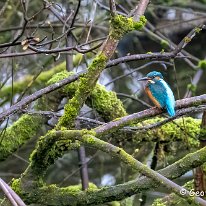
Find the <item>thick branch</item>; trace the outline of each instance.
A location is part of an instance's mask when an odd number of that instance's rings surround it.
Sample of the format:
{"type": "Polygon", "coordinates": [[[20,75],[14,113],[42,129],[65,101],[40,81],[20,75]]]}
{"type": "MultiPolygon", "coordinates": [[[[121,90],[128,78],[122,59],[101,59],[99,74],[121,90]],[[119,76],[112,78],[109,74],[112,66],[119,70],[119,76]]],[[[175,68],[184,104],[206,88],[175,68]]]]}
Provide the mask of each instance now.
{"type": "MultiPolygon", "coordinates": [[[[122,149],[111,144],[98,139],[90,135],[86,135],[82,134],[77,131],[58,131],[56,132],[50,133],[51,137],[61,142],[65,141],[64,146],[69,148],[67,141],[71,140],[73,141],[77,140],[81,142],[85,145],[99,149],[112,155],[118,158],[129,166],[152,179],[152,186],[162,184],[179,195],[180,195],[179,191],[183,188],[179,186],[169,180],[160,174],[155,172],[147,167],[147,166],[141,163],[136,160],[122,149]]],[[[166,174],[173,175],[170,177],[175,178],[181,175],[192,166],[199,164],[201,161],[205,161],[206,157],[205,148],[204,148],[196,152],[187,156],[181,160],[178,161],[164,170],[166,174]]],[[[113,197],[109,195],[107,189],[103,189],[97,192],[96,196],[100,197],[97,195],[99,192],[116,199],[117,191],[122,193],[123,188],[120,190],[112,190],[113,197]]],[[[199,202],[200,204],[205,205],[206,203],[202,199],[197,197],[193,197],[195,201],[199,202]]],[[[124,193],[126,188],[134,193],[138,191],[139,184],[136,189],[129,187],[124,187],[124,193]]],[[[144,190],[148,180],[149,179],[141,178],[141,182],[145,180],[146,182],[142,185],[144,190]]],[[[42,157],[38,152],[31,160],[37,160],[37,156],[42,157]]],[[[104,198],[100,201],[110,201],[104,198]]],[[[48,137],[46,141],[51,143],[51,139],[50,141],[48,137]]],[[[189,192],[184,197],[189,197],[189,192]]],[[[81,201],[80,205],[83,205],[82,199],[81,197],[81,201]]],[[[48,156],[44,157],[48,160],[48,156]]],[[[150,188],[151,186],[151,182],[149,182],[150,188]]],[[[126,192],[124,196],[128,196],[126,192]]],[[[41,151],[42,144],[40,148],[40,152],[41,151]]],[[[42,161],[39,158],[38,161],[42,161]]],[[[133,184],[137,184],[134,181],[133,184]]],[[[119,188],[116,185],[113,189],[116,187],[119,188]]],[[[129,196],[132,195],[130,192],[129,196]]],[[[129,183],[131,187],[131,182],[129,183]]],[[[87,201],[88,204],[88,198],[87,201]]]]}

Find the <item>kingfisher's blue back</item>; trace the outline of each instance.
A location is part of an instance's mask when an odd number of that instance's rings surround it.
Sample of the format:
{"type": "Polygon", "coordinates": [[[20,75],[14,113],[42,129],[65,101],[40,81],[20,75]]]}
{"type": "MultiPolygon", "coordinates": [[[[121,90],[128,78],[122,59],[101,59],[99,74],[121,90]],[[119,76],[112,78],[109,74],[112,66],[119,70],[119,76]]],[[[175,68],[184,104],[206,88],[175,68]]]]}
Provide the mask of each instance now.
{"type": "Polygon", "coordinates": [[[174,116],[175,114],[175,108],[174,110],[175,104],[175,99],[172,91],[168,84],[163,80],[163,77],[161,73],[159,72],[154,71],[149,73],[148,72],[147,76],[141,79],[140,80],[140,81],[147,80],[147,82],[145,90],[147,94],[149,97],[157,107],[162,108],[166,108],[167,111],[170,116],[174,116]]]}
{"type": "Polygon", "coordinates": [[[175,103],[175,99],[173,93],[171,89],[168,85],[163,79],[160,79],[154,83],[149,83],[147,86],[153,96],[158,102],[160,104],[161,108],[166,108],[167,111],[170,116],[174,116],[175,114],[175,109],[174,111],[175,103]]]}

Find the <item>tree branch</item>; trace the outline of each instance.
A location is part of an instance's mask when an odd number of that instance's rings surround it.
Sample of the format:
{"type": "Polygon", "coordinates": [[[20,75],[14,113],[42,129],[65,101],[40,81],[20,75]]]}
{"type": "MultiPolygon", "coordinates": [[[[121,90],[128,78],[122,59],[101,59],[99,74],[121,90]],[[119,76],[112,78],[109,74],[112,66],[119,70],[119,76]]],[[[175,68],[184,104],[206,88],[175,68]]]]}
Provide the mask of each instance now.
{"type": "MultiPolygon", "coordinates": [[[[99,149],[107,153],[118,158],[126,164],[141,173],[152,179],[152,186],[162,184],[171,190],[174,191],[177,195],[181,196],[180,191],[182,188],[169,180],[161,174],[154,171],[149,168],[135,159],[130,155],[120,148],[96,138],[88,134],[78,132],[80,131],[64,130],[66,131],[58,131],[50,133],[50,137],[45,138],[45,144],[51,144],[52,139],[57,140],[54,144],[58,144],[58,140],[59,141],[65,144],[63,144],[66,148],[70,149],[70,147],[65,140],[70,140],[74,141],[76,140],[80,141],[84,145],[98,149],[99,149]]],[[[166,169],[172,176],[172,178],[176,178],[178,176],[183,174],[188,167],[196,165],[198,163],[194,160],[197,159],[199,164],[204,158],[205,161],[206,157],[205,148],[204,148],[194,153],[189,155],[188,155],[182,160],[177,161],[177,162],[170,166],[166,169]],[[190,161],[187,160],[191,157],[190,161]]],[[[44,143],[42,142],[40,147],[37,149],[36,154],[33,154],[32,159],[32,163],[31,165],[33,169],[37,169],[38,172],[39,170],[38,164],[44,165],[44,160],[37,157],[42,157],[41,152],[45,152],[42,146],[44,143]],[[36,166],[36,161],[40,161],[36,166]]],[[[202,204],[200,205],[205,205],[206,203],[205,201],[198,197],[193,197],[195,202],[202,204]]],[[[113,198],[118,199],[116,192],[120,190],[113,190],[112,195],[113,193],[113,198]]],[[[185,192],[187,193],[181,197],[186,197],[190,199],[189,192],[185,192]]],[[[48,159],[50,157],[45,154],[44,158],[48,159]]],[[[84,204],[83,200],[85,199],[81,198],[81,203],[79,204],[84,204]]],[[[134,193],[134,189],[134,188],[130,187],[130,192],[132,189],[134,193]]],[[[101,198],[101,202],[106,200],[104,198],[101,198]]],[[[140,178],[140,181],[144,180],[144,178],[140,178]]],[[[125,193],[124,197],[128,195],[128,193],[125,193]]],[[[40,172],[36,173],[41,176],[40,172]]],[[[108,191],[104,188],[104,192],[108,191]]],[[[107,202],[111,200],[107,198],[107,202]]],[[[136,187],[135,192],[138,192],[136,187]]],[[[119,186],[115,186],[111,188],[114,188],[119,186]]],[[[124,193],[126,188],[124,186],[124,193]]],[[[106,193],[107,196],[111,194],[106,193]]],[[[129,192],[129,196],[132,194],[129,192]]],[[[57,154],[59,154],[57,150],[57,154]]],[[[129,183],[131,187],[131,183],[129,183]]],[[[87,201],[88,204],[88,198],[87,201]]]]}
{"type": "Polygon", "coordinates": [[[14,206],[26,206],[26,205],[22,200],[9,186],[9,185],[4,182],[3,179],[0,178],[0,187],[9,200],[12,204],[14,206]]]}
{"type": "MultiPolygon", "coordinates": [[[[118,129],[132,122],[136,121],[140,121],[146,118],[153,117],[157,115],[162,113],[162,110],[159,109],[155,107],[149,109],[136,113],[123,117],[118,120],[107,123],[102,126],[96,128],[95,130],[98,135],[102,135],[108,132],[112,129],[113,130],[118,129]]],[[[177,102],[175,108],[178,109],[190,107],[196,105],[201,105],[206,103],[206,94],[203,95],[175,101],[177,102]]]]}
{"type": "Polygon", "coordinates": [[[31,95],[26,97],[17,103],[12,106],[7,110],[4,112],[0,113],[0,121],[1,123],[4,119],[12,114],[17,113],[15,112],[19,111],[25,107],[25,106],[41,97],[43,95],[49,93],[62,87],[65,85],[66,85],[77,80],[85,71],[84,72],[80,72],[62,80],[54,84],[48,86],[42,89],[35,92],[31,95]]]}

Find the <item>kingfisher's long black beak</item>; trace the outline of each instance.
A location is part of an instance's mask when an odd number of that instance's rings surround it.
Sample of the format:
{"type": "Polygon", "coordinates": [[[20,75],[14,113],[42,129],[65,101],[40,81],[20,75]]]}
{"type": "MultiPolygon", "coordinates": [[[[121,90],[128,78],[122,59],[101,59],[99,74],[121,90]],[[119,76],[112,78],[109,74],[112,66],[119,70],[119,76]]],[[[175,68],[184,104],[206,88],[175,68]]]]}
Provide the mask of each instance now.
{"type": "Polygon", "coordinates": [[[138,79],[138,81],[144,81],[149,80],[151,79],[147,77],[143,77],[143,78],[138,79]]]}

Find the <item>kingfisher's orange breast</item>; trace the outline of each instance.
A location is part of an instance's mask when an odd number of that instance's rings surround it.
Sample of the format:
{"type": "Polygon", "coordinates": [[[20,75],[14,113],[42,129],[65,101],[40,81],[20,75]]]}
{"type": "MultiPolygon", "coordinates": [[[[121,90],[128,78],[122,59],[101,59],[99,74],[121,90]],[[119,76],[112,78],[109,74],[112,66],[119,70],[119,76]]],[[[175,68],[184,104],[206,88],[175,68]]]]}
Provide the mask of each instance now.
{"type": "Polygon", "coordinates": [[[161,108],[161,105],[160,104],[155,98],[152,94],[149,88],[149,87],[146,86],[145,89],[145,91],[148,96],[155,105],[159,108],[161,108]]]}

